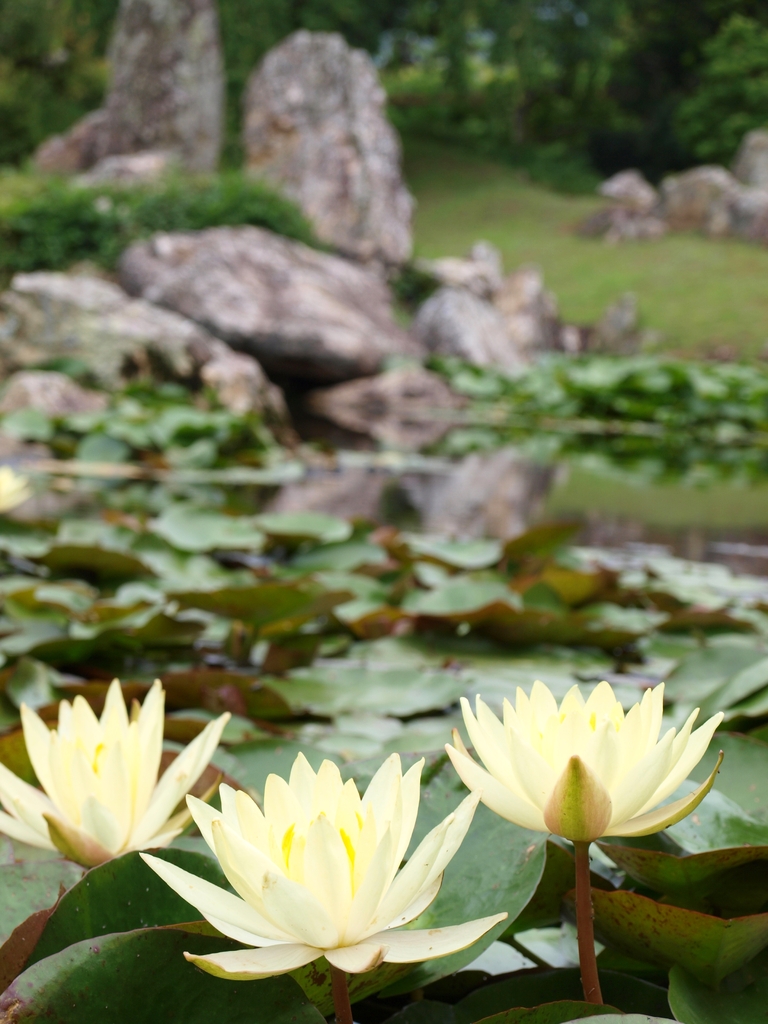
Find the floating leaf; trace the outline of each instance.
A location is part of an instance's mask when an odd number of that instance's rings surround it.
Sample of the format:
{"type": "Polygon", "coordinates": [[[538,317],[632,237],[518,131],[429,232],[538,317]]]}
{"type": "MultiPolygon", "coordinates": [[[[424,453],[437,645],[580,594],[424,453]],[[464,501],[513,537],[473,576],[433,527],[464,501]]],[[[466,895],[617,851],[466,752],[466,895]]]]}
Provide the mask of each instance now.
{"type": "Polygon", "coordinates": [[[715,783],[715,788],[736,803],[751,816],[768,823],[768,744],[752,737],[726,733],[718,733],[704,757],[691,773],[691,778],[697,782],[703,782],[712,771],[720,749],[724,750],[725,756],[715,783]]]}
{"type": "Polygon", "coordinates": [[[655,901],[635,893],[625,891],[607,892],[593,890],[596,932],[600,940],[628,956],[665,967],[678,964],[705,983],[716,984],[728,974],[742,966],[768,945],[768,913],[735,918],[727,920],[655,901]]]}
{"type": "Polygon", "coordinates": [[[168,507],[149,525],[153,532],[175,547],[187,552],[205,552],[218,549],[261,551],[266,535],[254,525],[253,517],[226,515],[187,503],[178,503],[168,507]]]}
{"type": "Polygon", "coordinates": [[[226,939],[161,928],[139,930],[83,940],[27,968],[0,997],[0,1018],[10,1024],[30,1024],[52,1018],[61,1024],[155,1024],[159,1021],[199,1024],[219,1020],[234,1024],[325,1024],[321,1015],[309,1004],[298,985],[291,978],[281,977],[256,982],[225,983],[199,970],[183,958],[184,950],[203,955],[239,947],[226,939]]]}
{"type": "MultiPolygon", "coordinates": [[[[49,920],[29,961],[30,965],[84,939],[155,926],[188,922],[197,916],[197,912],[144,864],[138,852],[130,852],[89,870],[87,875],[64,895],[49,920]]],[[[154,850],[156,856],[208,881],[227,888],[226,880],[217,862],[210,856],[174,849],[154,850]]]]}
{"type": "Polygon", "coordinates": [[[344,542],[352,536],[352,527],[346,520],[323,513],[307,511],[305,512],[270,513],[257,516],[254,520],[257,526],[273,539],[288,543],[298,543],[311,540],[321,543],[344,542]]]}
{"type": "Polygon", "coordinates": [[[332,717],[340,714],[361,711],[405,717],[432,710],[441,709],[456,702],[466,689],[466,681],[454,673],[431,670],[421,671],[406,669],[375,669],[348,667],[341,662],[337,667],[314,667],[293,671],[288,677],[269,680],[269,686],[285,700],[294,711],[308,711],[314,714],[332,717]]]}
{"type": "Polygon", "coordinates": [[[403,533],[398,539],[410,556],[451,568],[468,571],[488,568],[498,563],[502,553],[502,546],[499,541],[486,539],[470,540],[452,540],[439,537],[431,537],[422,535],[403,533]]]}
{"type": "Polygon", "coordinates": [[[60,886],[68,888],[82,877],[84,869],[78,865],[62,859],[58,855],[49,859],[33,860],[22,863],[0,866],[0,943],[4,943],[14,929],[35,912],[52,907],[58,898],[60,886]]]}
{"type": "Polygon", "coordinates": [[[725,980],[717,992],[678,965],[670,971],[669,1001],[676,1018],[688,1024],[761,1024],[765,1020],[768,1003],[768,955],[763,953],[736,975],[725,980]]]}

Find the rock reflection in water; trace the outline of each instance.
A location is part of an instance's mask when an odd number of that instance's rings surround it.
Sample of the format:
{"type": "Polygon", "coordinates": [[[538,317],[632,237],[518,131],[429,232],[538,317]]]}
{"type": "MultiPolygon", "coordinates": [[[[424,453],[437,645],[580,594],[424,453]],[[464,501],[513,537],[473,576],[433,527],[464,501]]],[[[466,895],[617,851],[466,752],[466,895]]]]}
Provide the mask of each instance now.
{"type": "Polygon", "coordinates": [[[366,517],[377,521],[418,528],[429,533],[443,533],[460,537],[490,537],[506,538],[522,531],[539,510],[555,477],[556,469],[535,464],[509,447],[490,453],[474,453],[457,462],[436,462],[427,470],[393,470],[351,468],[310,476],[305,480],[287,485],[269,503],[269,511],[315,510],[350,517],[366,517]]]}

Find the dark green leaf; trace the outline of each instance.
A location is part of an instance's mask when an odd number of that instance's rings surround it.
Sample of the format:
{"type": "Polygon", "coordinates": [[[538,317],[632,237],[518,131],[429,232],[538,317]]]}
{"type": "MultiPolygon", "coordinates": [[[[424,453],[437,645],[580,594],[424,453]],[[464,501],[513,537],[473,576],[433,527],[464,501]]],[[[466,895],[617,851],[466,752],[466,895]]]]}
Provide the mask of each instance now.
{"type": "Polygon", "coordinates": [[[676,1018],[688,1024],[764,1024],[768,1005],[768,954],[763,953],[737,974],[725,979],[717,992],[677,965],[670,973],[669,1001],[676,1018]]]}
{"type": "Polygon", "coordinates": [[[5,942],[13,930],[33,913],[51,907],[56,902],[61,884],[67,889],[83,876],[83,868],[52,853],[49,859],[31,860],[21,863],[0,866],[0,943],[5,942]]]}
{"type": "Polygon", "coordinates": [[[211,1024],[214,1020],[234,1024],[324,1024],[324,1019],[308,1001],[297,984],[287,977],[251,982],[225,982],[198,970],[183,958],[183,951],[205,954],[239,947],[228,940],[169,929],[145,929],[83,940],[27,968],[0,998],[0,1018],[9,1024],[34,1024],[47,1019],[63,1024],[211,1024]]]}
{"type": "MultiPolygon", "coordinates": [[[[197,918],[199,913],[177,894],[143,863],[138,852],[131,852],[90,870],[63,898],[48,922],[29,963],[34,963],[84,939],[147,927],[188,922],[197,918]]],[[[216,860],[211,857],[181,850],[166,849],[155,851],[155,855],[211,882],[226,887],[226,880],[216,860]]]]}

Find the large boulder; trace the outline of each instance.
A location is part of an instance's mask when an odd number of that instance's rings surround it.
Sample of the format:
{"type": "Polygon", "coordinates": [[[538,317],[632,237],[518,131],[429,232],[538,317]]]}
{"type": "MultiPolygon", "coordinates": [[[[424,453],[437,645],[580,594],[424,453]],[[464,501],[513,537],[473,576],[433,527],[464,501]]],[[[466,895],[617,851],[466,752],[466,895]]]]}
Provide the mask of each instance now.
{"type": "Polygon", "coordinates": [[[313,380],[340,381],[377,373],[387,355],[420,355],[419,345],[393,321],[388,287],[379,275],[341,257],[330,255],[256,227],[215,228],[193,233],[161,234],[132,246],[122,256],[119,269],[121,282],[128,292],[170,309],[194,321],[238,350],[254,355],[270,375],[277,373],[313,380]]]}
{"type": "Polygon", "coordinates": [[[165,175],[174,167],[175,161],[173,154],[161,151],[148,150],[136,153],[108,156],[98,161],[87,173],[79,175],[75,183],[82,187],[109,185],[129,186],[154,183],[165,175]]]}
{"type": "Polygon", "coordinates": [[[746,134],[741,143],[733,164],[733,173],[738,180],[747,185],[759,188],[768,188],[768,129],[757,129],[746,134]]]}
{"type": "Polygon", "coordinates": [[[385,96],[372,60],[363,50],[351,49],[337,33],[298,31],[268,53],[249,80],[244,101],[244,145],[248,170],[273,182],[298,203],[322,240],[361,260],[378,259],[390,264],[400,264],[409,258],[412,244],[410,224],[413,202],[401,175],[401,151],[398,137],[385,116],[385,96]]]}
{"type": "MultiPolygon", "coordinates": [[[[148,376],[156,372],[189,382],[199,378],[218,393],[223,404],[237,413],[252,411],[266,412],[278,420],[286,416],[281,392],[267,381],[260,366],[250,357],[237,354],[198,325],[177,314],[131,297],[113,282],[86,275],[40,272],[16,275],[0,301],[5,320],[0,331],[0,361],[8,368],[30,366],[59,357],[77,358],[86,364],[102,387],[115,390],[136,374],[148,376]]],[[[20,385],[5,393],[4,402],[12,401],[20,385]]],[[[59,387],[61,374],[47,375],[59,387]]],[[[24,382],[31,374],[19,374],[24,382]]]]}
{"type": "Polygon", "coordinates": [[[442,377],[418,366],[403,366],[370,378],[365,378],[310,392],[305,401],[307,410],[348,430],[371,437],[385,446],[405,450],[417,450],[438,441],[451,426],[450,412],[464,406],[466,401],[453,393],[442,377]]]}
{"type": "Polygon", "coordinates": [[[106,395],[83,387],[63,373],[52,371],[20,371],[11,375],[4,384],[0,406],[0,413],[5,414],[32,407],[51,417],[58,417],[82,413],[102,412],[107,406],[108,400],[106,395]]]}
{"type": "Polygon", "coordinates": [[[742,187],[730,200],[728,210],[731,233],[750,241],[768,243],[768,187],[742,187]]]}
{"type": "Polygon", "coordinates": [[[731,202],[741,189],[740,182],[728,171],[722,167],[714,165],[704,165],[679,174],[666,177],[661,184],[660,213],[673,230],[700,230],[714,236],[727,235],[731,229],[730,210],[731,202]]]}
{"type": "Polygon", "coordinates": [[[429,297],[418,310],[413,323],[413,333],[426,350],[435,354],[455,356],[478,366],[496,365],[515,372],[521,370],[524,364],[509,339],[503,315],[488,301],[477,296],[467,289],[444,286],[429,297]]]}
{"type": "Polygon", "coordinates": [[[217,168],[222,139],[224,101],[224,79],[215,0],[121,0],[110,50],[111,83],[103,108],[76,124],[67,134],[46,141],[35,156],[38,169],[62,174],[87,169],[106,156],[153,150],[173,153],[187,170],[204,173],[217,168]]]}

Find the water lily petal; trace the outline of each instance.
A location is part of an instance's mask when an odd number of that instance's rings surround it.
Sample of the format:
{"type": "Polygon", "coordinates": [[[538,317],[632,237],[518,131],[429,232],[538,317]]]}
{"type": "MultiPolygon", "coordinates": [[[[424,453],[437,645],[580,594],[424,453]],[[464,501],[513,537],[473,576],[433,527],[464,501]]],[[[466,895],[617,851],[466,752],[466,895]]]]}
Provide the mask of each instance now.
{"type": "Polygon", "coordinates": [[[387,947],[380,944],[361,943],[356,945],[340,947],[332,950],[325,950],[325,957],[332,965],[347,973],[355,974],[368,972],[381,964],[387,951],[387,947]]]}
{"type": "Polygon", "coordinates": [[[504,913],[456,925],[433,929],[406,929],[398,931],[387,931],[371,936],[368,941],[373,944],[379,941],[389,947],[384,958],[385,962],[398,963],[411,963],[448,955],[466,948],[474,943],[493,927],[507,918],[507,914],[504,913]]]}
{"type": "Polygon", "coordinates": [[[200,955],[184,953],[186,959],[208,973],[220,978],[231,980],[256,980],[287,973],[301,967],[323,955],[323,950],[298,943],[284,943],[256,949],[228,951],[216,954],[200,955]]]}
{"type": "Polygon", "coordinates": [[[471,757],[462,755],[459,751],[450,745],[446,745],[446,750],[458,774],[468,788],[481,793],[481,801],[493,811],[508,820],[523,827],[539,831],[549,831],[545,823],[542,811],[535,807],[522,797],[507,788],[490,774],[474,762],[471,757]]]}

